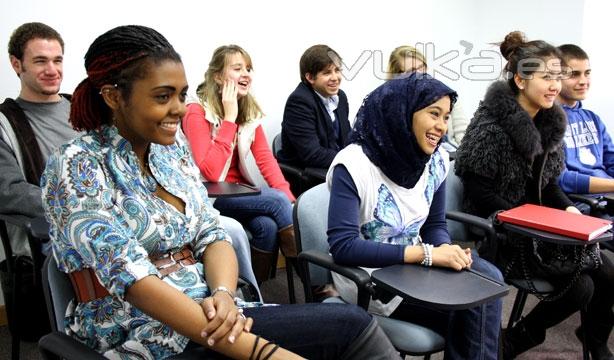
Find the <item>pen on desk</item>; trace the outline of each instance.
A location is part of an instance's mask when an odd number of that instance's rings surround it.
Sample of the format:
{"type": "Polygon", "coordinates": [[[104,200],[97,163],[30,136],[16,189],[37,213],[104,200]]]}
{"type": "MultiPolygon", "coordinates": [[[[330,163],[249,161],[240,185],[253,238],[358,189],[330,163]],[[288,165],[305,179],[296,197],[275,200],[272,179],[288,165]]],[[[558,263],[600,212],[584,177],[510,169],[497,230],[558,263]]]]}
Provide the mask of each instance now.
{"type": "Polygon", "coordinates": [[[465,268],[464,270],[481,277],[491,282],[500,286],[501,286],[505,285],[501,283],[500,282],[489,277],[477,271],[470,268],[465,268]]]}

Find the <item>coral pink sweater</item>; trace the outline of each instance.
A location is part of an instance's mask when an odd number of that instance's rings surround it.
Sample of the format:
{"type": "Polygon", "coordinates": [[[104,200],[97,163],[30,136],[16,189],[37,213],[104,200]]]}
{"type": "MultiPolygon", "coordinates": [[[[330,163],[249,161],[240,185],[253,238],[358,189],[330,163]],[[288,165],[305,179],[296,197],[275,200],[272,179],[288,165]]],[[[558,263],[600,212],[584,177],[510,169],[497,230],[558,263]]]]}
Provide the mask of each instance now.
{"type": "MultiPolygon", "coordinates": [[[[207,119],[203,107],[199,104],[194,103],[188,105],[182,124],[183,130],[190,144],[196,164],[207,181],[218,181],[230,159],[230,166],[224,181],[229,182],[240,182],[247,183],[246,177],[240,171],[239,162],[243,161],[236,150],[234,145],[239,127],[236,123],[221,120],[218,133],[214,138],[213,132],[214,122],[207,119]]],[[[259,170],[269,186],[284,192],[290,201],[294,202],[295,198],[291,191],[288,183],[283,176],[277,162],[270,149],[262,127],[258,125],[255,129],[253,140],[250,149],[254,157],[259,170]]],[[[250,134],[241,134],[241,136],[250,136],[250,134]]]]}

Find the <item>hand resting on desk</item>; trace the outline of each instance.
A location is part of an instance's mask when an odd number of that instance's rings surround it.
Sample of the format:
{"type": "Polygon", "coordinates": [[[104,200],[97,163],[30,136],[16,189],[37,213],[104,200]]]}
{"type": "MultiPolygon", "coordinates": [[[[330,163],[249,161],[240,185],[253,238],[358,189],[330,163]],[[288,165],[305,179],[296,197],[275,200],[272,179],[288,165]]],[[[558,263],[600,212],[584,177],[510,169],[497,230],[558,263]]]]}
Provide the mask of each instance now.
{"type": "MultiPolygon", "coordinates": [[[[445,267],[459,271],[465,268],[470,268],[472,261],[470,248],[462,249],[459,245],[443,244],[432,249],[432,266],[445,267]]],[[[404,258],[405,263],[420,263],[424,258],[424,252],[421,246],[414,246],[413,245],[405,247],[404,258]]]]}

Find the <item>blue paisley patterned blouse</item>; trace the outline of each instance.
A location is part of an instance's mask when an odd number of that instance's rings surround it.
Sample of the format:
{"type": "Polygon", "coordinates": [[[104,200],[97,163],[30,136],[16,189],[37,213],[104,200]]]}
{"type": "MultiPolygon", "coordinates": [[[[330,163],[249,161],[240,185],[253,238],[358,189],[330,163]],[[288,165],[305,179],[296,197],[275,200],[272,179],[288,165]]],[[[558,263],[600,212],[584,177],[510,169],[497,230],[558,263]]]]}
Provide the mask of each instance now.
{"type": "MultiPolygon", "coordinates": [[[[196,259],[201,259],[207,245],[220,240],[231,241],[219,224],[217,213],[212,209],[198,169],[194,164],[182,133],[178,134],[176,144],[168,146],[150,144],[149,163],[154,178],[142,174],[136,154],[131,150],[131,144],[119,135],[115,127],[104,126],[100,131],[92,131],[59,148],[49,159],[41,181],[43,202],[50,225],[53,254],[61,271],[70,272],[90,267],[111,296],[80,304],[72,303],[66,311],[66,332],[109,357],[122,357],[126,354],[140,353],[146,358],[157,358],[183,351],[187,339],[142,313],[124,300],[127,288],[143,277],[160,274],[148,259],[150,254],[155,256],[177,250],[186,244],[191,244],[196,259]],[[185,203],[185,214],[154,195],[156,182],[185,203]]],[[[167,283],[199,301],[209,294],[204,278],[202,262],[178,270],[163,279],[167,283]]]]}

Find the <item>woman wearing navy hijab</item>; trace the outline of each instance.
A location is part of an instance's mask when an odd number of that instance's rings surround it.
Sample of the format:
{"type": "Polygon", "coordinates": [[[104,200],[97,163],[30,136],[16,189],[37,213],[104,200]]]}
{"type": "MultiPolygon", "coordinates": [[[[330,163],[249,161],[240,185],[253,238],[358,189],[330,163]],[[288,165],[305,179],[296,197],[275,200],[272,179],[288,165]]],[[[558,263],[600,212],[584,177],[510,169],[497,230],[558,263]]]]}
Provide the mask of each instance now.
{"type": "MultiPolygon", "coordinates": [[[[452,244],[446,227],[445,212],[445,179],[450,167],[448,154],[439,146],[447,130],[447,120],[457,96],[456,92],[426,74],[414,73],[407,77],[386,82],[366,97],[357,115],[356,123],[348,146],[338,153],[327,174],[327,182],[331,190],[328,224],[330,250],[337,263],[365,267],[369,270],[395,264],[410,263],[451,268],[459,271],[469,267],[497,280],[502,280],[501,274],[495,266],[480,258],[469,250],[452,244]]],[[[495,300],[475,308],[461,311],[438,311],[405,303],[398,297],[386,304],[376,301],[371,302],[370,311],[422,324],[446,336],[445,359],[496,359],[498,354],[498,340],[501,316],[501,300],[495,300]]],[[[348,300],[355,296],[356,291],[344,277],[334,275],[334,283],[342,297],[348,300]]]]}

